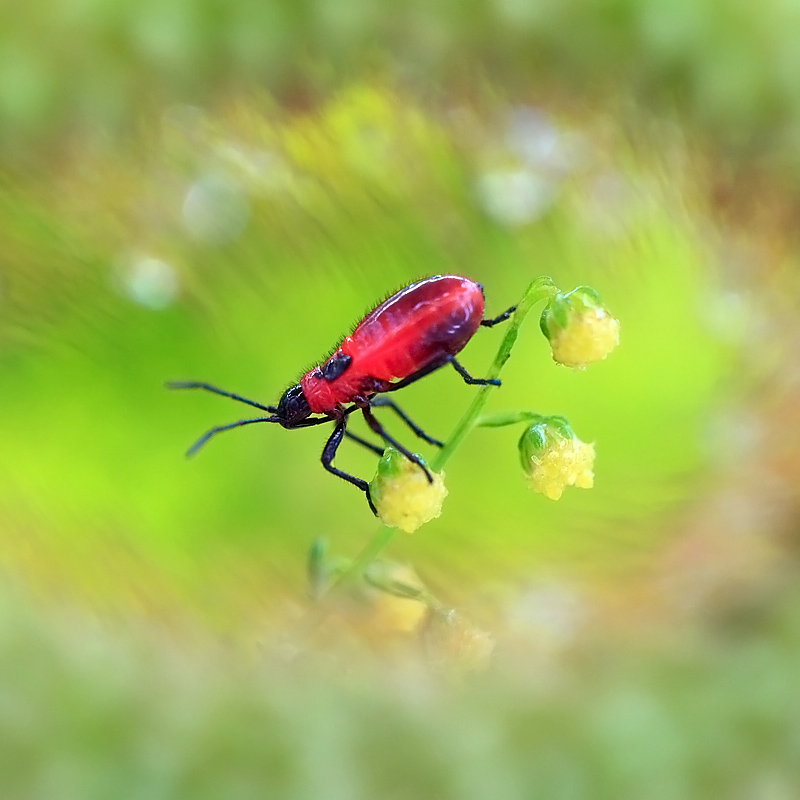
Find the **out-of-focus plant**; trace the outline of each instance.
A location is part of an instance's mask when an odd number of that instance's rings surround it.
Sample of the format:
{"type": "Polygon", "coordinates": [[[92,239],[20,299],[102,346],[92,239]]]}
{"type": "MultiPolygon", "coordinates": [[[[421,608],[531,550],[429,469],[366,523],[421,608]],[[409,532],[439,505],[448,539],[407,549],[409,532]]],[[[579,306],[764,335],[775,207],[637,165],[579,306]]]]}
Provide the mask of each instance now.
{"type": "Polygon", "coordinates": [[[697,129],[708,131],[733,152],[748,154],[755,148],[788,166],[797,161],[796,129],[800,113],[796,82],[800,18],[794,3],[744,4],[730,0],[666,3],[661,0],[643,0],[572,3],[475,0],[467,8],[442,0],[391,9],[391,24],[373,3],[335,3],[328,0],[274,0],[256,5],[240,0],[220,5],[211,0],[138,3],[98,0],[90,4],[12,5],[0,13],[0,142],[26,145],[40,137],[67,131],[90,143],[99,125],[124,131],[144,108],[207,104],[234,91],[270,89],[303,105],[344,81],[363,77],[364,64],[404,76],[405,81],[427,87],[463,76],[465,69],[501,75],[506,85],[528,85],[531,73],[567,88],[569,95],[593,98],[610,88],[648,108],[680,109],[697,129]],[[317,62],[309,69],[309,53],[315,53],[317,62]]]}

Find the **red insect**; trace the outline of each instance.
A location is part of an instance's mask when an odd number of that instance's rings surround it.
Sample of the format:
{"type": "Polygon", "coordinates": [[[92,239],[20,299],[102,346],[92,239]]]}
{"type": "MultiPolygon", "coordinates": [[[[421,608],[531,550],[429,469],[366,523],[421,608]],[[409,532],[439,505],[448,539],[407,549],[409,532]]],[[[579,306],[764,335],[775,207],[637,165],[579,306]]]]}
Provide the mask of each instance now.
{"type": "Polygon", "coordinates": [[[320,458],[325,469],[363,490],[374,513],[368,483],[333,466],[334,456],[345,435],[381,455],[383,449],[346,431],[348,414],[360,409],[370,429],[420,467],[432,482],[432,477],[419,458],[388,434],[372,412],[373,407],[390,407],[418,436],[436,447],[443,444],[426,434],[389,398],[378,396],[403,388],[449,363],[469,385],[500,385],[500,381],[473,378],[455,358],[481,326],[490,327],[509,318],[516,307],[512,307],[495,318],[484,319],[483,286],[467,278],[455,275],[439,275],[416,282],[395,293],[369,313],[342,342],[324,363],[306,372],[297,384],[286,390],[276,407],[261,404],[202,382],[173,382],[167,385],[175,389],[201,389],[245,403],[270,414],[211,428],[191,448],[186,455],[192,455],[217,433],[244,425],[263,422],[274,422],[291,429],[333,422],[334,427],[320,458]]]}

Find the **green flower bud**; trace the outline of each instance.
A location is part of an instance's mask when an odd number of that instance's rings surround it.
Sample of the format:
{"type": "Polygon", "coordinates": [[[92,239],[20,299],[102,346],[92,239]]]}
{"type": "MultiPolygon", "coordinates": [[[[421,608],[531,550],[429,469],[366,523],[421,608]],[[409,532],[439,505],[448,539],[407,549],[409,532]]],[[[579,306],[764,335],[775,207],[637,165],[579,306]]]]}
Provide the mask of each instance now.
{"type": "Polygon", "coordinates": [[[541,329],[550,342],[554,360],[560,364],[574,368],[585,368],[588,364],[603,360],[619,344],[619,323],[604,306],[597,292],[590,287],[581,286],[568,293],[558,293],[545,308],[540,319],[541,329]]]}
{"type": "Polygon", "coordinates": [[[370,496],[381,520],[387,526],[397,528],[411,534],[424,524],[440,515],[443,502],[448,492],[443,483],[444,473],[433,473],[433,483],[429,483],[428,479],[420,468],[392,447],[387,447],[378,464],[376,475],[370,483],[370,496]]]}
{"type": "Polygon", "coordinates": [[[559,416],[550,416],[531,426],[523,433],[518,445],[523,469],[527,472],[531,489],[553,500],[558,500],[567,486],[576,486],[582,488],[592,488],[594,479],[593,466],[595,455],[594,446],[583,442],[575,436],[567,420],[559,416]]]}

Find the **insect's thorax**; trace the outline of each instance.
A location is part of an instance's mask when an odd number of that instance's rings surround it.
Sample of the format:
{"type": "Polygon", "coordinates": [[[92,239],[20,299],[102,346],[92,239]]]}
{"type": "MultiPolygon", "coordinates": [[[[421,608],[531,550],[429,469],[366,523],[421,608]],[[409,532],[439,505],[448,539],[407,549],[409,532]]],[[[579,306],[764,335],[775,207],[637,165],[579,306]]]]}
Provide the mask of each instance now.
{"type": "Polygon", "coordinates": [[[330,413],[340,406],[349,404],[362,397],[366,398],[377,393],[386,391],[389,387],[389,381],[377,380],[373,377],[351,367],[341,376],[331,381],[326,380],[320,367],[316,367],[304,375],[300,382],[307,401],[313,413],[330,413]]]}

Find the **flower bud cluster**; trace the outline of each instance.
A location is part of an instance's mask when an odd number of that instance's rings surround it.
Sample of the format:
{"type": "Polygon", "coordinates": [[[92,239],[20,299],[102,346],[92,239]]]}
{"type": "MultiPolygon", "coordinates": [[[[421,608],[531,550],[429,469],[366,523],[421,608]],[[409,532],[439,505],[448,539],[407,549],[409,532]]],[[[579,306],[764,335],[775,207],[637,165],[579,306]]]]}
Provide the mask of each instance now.
{"type": "Polygon", "coordinates": [[[519,442],[519,449],[522,465],[527,474],[531,488],[552,500],[558,500],[567,486],[576,486],[580,488],[592,488],[594,480],[593,466],[595,455],[594,445],[583,442],[576,437],[565,418],[559,416],[544,417],[524,432],[519,442]]]}
{"type": "Polygon", "coordinates": [[[380,519],[386,526],[397,528],[411,534],[424,524],[440,516],[443,502],[448,493],[443,481],[444,473],[432,473],[433,483],[429,482],[424,472],[416,465],[392,447],[387,447],[382,457],[379,461],[376,474],[370,484],[370,496],[380,519]]]}
{"type": "Polygon", "coordinates": [[[583,369],[589,364],[603,360],[619,343],[619,321],[608,312],[596,291],[590,287],[581,286],[566,294],[559,292],[546,307],[540,319],[540,326],[551,345],[553,358],[557,363],[577,369],[583,369]]]}

